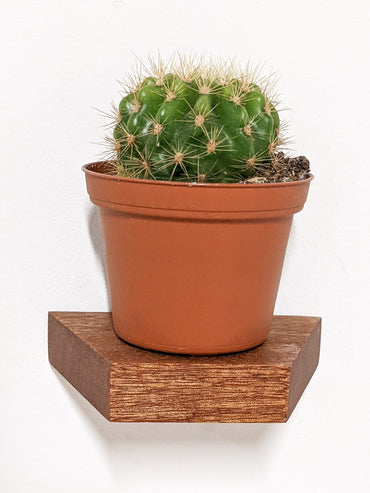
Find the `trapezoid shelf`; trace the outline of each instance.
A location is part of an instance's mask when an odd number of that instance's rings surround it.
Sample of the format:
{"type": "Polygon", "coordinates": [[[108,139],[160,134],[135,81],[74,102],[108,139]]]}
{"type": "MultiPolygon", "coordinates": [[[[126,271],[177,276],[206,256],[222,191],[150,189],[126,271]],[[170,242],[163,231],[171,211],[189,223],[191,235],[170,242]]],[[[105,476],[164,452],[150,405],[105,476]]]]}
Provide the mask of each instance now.
{"type": "Polygon", "coordinates": [[[99,411],[111,422],[241,422],[270,423],[287,421],[317,367],[320,349],[321,321],[320,317],[294,316],[274,316],[270,333],[266,342],[255,349],[229,355],[211,356],[193,356],[173,355],[140,349],[125,343],[116,336],[113,330],[111,314],[103,312],[49,312],[49,358],[51,365],[99,411]]]}

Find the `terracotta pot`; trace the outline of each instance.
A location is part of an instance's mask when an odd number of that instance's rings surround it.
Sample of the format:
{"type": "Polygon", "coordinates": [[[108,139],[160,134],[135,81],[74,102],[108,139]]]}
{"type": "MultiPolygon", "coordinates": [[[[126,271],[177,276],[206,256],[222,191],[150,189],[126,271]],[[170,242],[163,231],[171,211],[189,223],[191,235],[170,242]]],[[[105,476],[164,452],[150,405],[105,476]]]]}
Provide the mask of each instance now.
{"type": "Polygon", "coordinates": [[[84,166],[88,192],[93,203],[100,207],[105,245],[114,329],[120,338],[139,347],[173,353],[196,354],[216,354],[242,351],[263,343],[267,337],[272,319],[293,214],[303,209],[312,177],[302,181],[275,184],[195,184],[122,178],[107,174],[103,163],[93,163],[84,166]]]}

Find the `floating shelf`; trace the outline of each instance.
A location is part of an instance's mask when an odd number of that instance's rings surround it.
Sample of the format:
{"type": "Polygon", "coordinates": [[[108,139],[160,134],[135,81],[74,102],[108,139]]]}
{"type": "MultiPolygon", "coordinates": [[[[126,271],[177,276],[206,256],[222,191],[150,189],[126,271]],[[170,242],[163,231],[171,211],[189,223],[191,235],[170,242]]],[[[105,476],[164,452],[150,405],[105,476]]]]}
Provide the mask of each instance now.
{"type": "Polygon", "coordinates": [[[139,349],[120,340],[113,332],[111,313],[71,312],[50,312],[49,317],[49,361],[99,412],[112,422],[286,422],[300,398],[318,364],[320,347],[321,319],[317,317],[289,316],[274,316],[269,337],[264,344],[252,350],[228,355],[212,356],[195,356],[173,355],[139,349]]]}

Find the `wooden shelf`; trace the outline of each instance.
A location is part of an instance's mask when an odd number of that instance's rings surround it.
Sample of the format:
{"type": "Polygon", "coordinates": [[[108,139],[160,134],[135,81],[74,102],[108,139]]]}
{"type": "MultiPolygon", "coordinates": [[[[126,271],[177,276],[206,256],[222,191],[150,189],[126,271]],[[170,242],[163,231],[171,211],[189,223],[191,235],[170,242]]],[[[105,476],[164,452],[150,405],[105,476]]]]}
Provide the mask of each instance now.
{"type": "Polygon", "coordinates": [[[110,313],[50,312],[49,317],[49,360],[52,365],[98,410],[110,421],[125,422],[286,422],[306,387],[318,364],[320,347],[321,319],[317,317],[275,316],[268,339],[264,344],[252,350],[228,355],[214,356],[180,356],[139,349],[120,340],[114,333],[110,313]]]}

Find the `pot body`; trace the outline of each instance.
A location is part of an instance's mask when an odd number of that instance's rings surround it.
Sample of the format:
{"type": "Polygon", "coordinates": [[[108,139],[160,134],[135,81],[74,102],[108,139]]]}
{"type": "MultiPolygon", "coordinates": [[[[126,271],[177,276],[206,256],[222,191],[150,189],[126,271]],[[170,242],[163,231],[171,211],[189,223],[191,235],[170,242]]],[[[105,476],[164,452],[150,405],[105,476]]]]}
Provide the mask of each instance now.
{"type": "Polygon", "coordinates": [[[114,327],[116,334],[125,341],[143,348],[181,354],[219,354],[245,350],[261,344],[267,337],[271,323],[293,214],[302,208],[307,195],[310,179],[286,184],[247,185],[233,184],[193,184],[127,179],[105,174],[103,163],[93,163],[84,167],[90,199],[100,207],[103,230],[114,327]]]}

